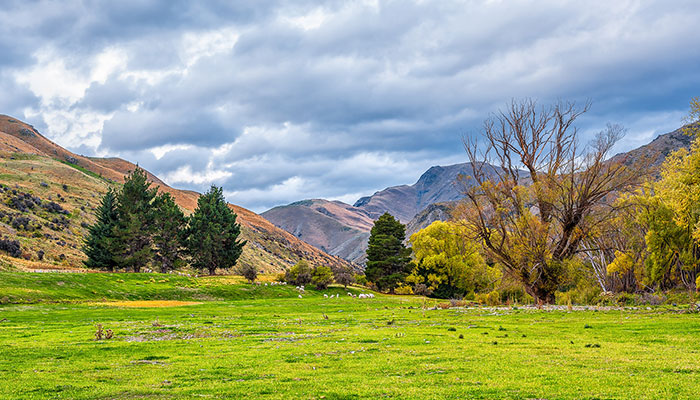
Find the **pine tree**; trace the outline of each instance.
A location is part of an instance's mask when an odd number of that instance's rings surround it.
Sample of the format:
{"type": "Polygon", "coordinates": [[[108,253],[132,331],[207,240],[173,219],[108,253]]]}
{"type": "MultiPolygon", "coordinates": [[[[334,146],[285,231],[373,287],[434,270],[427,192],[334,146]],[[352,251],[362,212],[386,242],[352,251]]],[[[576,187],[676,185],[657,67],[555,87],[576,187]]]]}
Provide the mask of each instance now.
{"type": "Polygon", "coordinates": [[[191,265],[197,269],[206,270],[213,275],[218,268],[227,269],[234,266],[239,257],[246,242],[237,240],[240,233],[240,224],[236,223],[237,216],[228,206],[224,198],[222,189],[212,185],[208,192],[199,197],[197,207],[189,219],[186,244],[188,253],[191,257],[191,265]]]}
{"type": "Polygon", "coordinates": [[[406,248],[403,243],[405,236],[405,226],[387,212],[376,221],[371,231],[367,253],[367,264],[365,272],[367,279],[375,284],[379,290],[388,290],[392,292],[405,278],[410,272],[410,256],[411,250],[406,248]]]}
{"type": "Polygon", "coordinates": [[[154,227],[154,214],[151,204],[157,193],[157,188],[151,188],[144,170],[138,167],[127,176],[123,186],[117,197],[117,207],[119,219],[115,229],[116,252],[115,257],[116,264],[125,269],[132,268],[134,272],[140,272],[141,268],[147,265],[152,258],[151,239],[154,227]]]}
{"type": "Polygon", "coordinates": [[[182,239],[184,229],[186,224],[186,218],[172,197],[169,193],[164,193],[157,196],[153,202],[153,210],[155,214],[154,220],[153,241],[155,250],[154,259],[159,265],[162,273],[166,273],[174,269],[176,265],[182,258],[182,239]]]}
{"type": "Polygon", "coordinates": [[[97,221],[88,230],[89,235],[86,239],[82,250],[86,255],[88,259],[83,262],[87,268],[114,271],[114,265],[113,255],[114,249],[114,229],[117,223],[118,218],[115,192],[110,188],[103,197],[100,206],[97,211],[97,221]]]}

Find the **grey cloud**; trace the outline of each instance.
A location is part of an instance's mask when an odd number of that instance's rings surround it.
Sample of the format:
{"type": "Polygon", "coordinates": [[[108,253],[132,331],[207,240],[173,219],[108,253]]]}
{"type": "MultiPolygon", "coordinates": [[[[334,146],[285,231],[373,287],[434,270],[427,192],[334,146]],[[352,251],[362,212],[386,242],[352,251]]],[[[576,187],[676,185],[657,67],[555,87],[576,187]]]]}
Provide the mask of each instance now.
{"type": "MultiPolygon", "coordinates": [[[[379,1],[376,9],[358,2],[274,1],[229,2],[147,1],[122,2],[10,2],[0,14],[9,23],[1,28],[0,51],[6,50],[13,60],[0,60],[0,86],[15,94],[16,102],[0,100],[0,106],[15,110],[31,107],[62,111],[61,105],[39,106],[35,95],[13,82],[13,73],[28,65],[38,49],[51,48],[74,70],[87,75],[87,60],[112,47],[128,55],[124,71],[161,77],[154,79],[127,78],[118,70],[103,83],[92,82],[82,99],[68,107],[74,112],[111,114],[101,130],[101,150],[123,155],[165,177],[184,165],[200,176],[225,169],[232,175],[220,182],[233,199],[255,210],[304,197],[341,197],[354,193],[370,193],[392,184],[411,183],[436,160],[459,160],[462,155],[461,135],[478,133],[482,119],[512,98],[535,97],[545,104],[560,99],[593,100],[593,109],[581,121],[582,132],[595,132],[611,121],[629,125],[628,145],[639,143],[629,136],[648,135],[654,126],[670,126],[700,86],[698,33],[695,27],[700,11],[694,1],[657,2],[577,2],[379,1]],[[240,34],[233,49],[203,56],[190,66],[183,55],[182,37],[226,28],[240,34]],[[328,18],[317,29],[303,30],[285,21],[313,11],[320,6],[328,18]],[[147,148],[187,143],[191,150],[172,150],[157,160],[147,148]],[[284,183],[295,179],[305,182],[303,191],[284,183]],[[23,22],[31,13],[33,29],[23,22]],[[16,42],[3,39],[18,35],[16,42]]],[[[177,181],[178,186],[202,190],[207,185],[177,181]]]]}

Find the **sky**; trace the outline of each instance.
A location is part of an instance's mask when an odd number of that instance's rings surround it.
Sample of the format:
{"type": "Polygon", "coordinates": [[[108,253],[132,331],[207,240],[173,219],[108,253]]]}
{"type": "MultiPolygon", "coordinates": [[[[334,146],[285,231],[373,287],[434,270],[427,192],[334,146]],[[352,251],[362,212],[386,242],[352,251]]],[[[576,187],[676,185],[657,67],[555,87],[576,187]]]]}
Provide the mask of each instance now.
{"type": "Polygon", "coordinates": [[[5,0],[0,15],[0,111],[32,124],[51,140],[81,155],[122,157],[152,171],[171,186],[204,192],[211,184],[223,187],[228,201],[261,212],[277,205],[308,198],[338,199],[349,203],[389,186],[414,183],[429,166],[466,162],[461,138],[478,134],[484,120],[514,99],[532,98],[545,105],[558,101],[592,102],[591,110],[578,120],[583,140],[614,122],[627,127],[627,135],[617,144],[616,151],[630,150],[681,126],[691,98],[700,94],[700,7],[697,1],[560,1],[451,1],[296,1],[82,0],[51,1],[5,0]]]}

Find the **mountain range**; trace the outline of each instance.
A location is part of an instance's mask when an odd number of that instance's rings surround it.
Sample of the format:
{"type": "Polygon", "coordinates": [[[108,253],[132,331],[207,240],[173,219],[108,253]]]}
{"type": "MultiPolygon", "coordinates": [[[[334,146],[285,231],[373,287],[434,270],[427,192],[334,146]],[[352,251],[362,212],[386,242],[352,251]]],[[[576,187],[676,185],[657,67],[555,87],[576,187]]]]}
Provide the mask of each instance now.
{"type": "MultiPolygon", "coordinates": [[[[119,158],[99,158],[77,155],[52,142],[37,131],[33,126],[6,115],[0,115],[0,235],[9,240],[19,240],[22,249],[18,259],[10,260],[14,264],[20,262],[32,269],[80,268],[84,257],[80,249],[88,227],[94,220],[101,196],[111,187],[123,182],[125,175],[137,165],[119,158]]],[[[229,203],[238,216],[238,222],[242,225],[241,236],[248,242],[238,263],[253,265],[265,272],[282,272],[302,258],[314,265],[327,265],[335,268],[356,266],[337,256],[332,256],[274,225],[254,212],[229,203]]],[[[147,172],[149,179],[160,191],[172,194],[179,206],[188,214],[196,208],[199,193],[170,187],[153,174],[147,172]]]]}
{"type": "MultiPolygon", "coordinates": [[[[464,191],[473,181],[469,179],[472,169],[469,162],[446,166],[433,166],[420,176],[416,183],[408,185],[393,186],[361,198],[351,205],[340,202],[320,199],[298,201],[287,205],[275,207],[260,214],[266,219],[300,239],[330,254],[335,255],[357,264],[363,264],[370,231],[374,220],[387,211],[406,225],[407,237],[437,220],[448,220],[456,201],[462,199],[464,191]]],[[[625,153],[616,154],[610,160],[637,160],[644,157],[649,161],[650,172],[658,174],[658,168],[670,153],[681,148],[689,148],[693,138],[685,134],[681,128],[672,132],[660,135],[650,143],[625,153]]]]}
{"type": "Polygon", "coordinates": [[[463,198],[464,187],[472,182],[468,177],[472,170],[468,163],[447,166],[434,166],[427,170],[414,184],[390,187],[360,199],[352,205],[337,201],[330,201],[321,199],[305,200],[274,208],[260,214],[274,224],[310,244],[327,252],[358,264],[363,264],[369,233],[375,220],[387,211],[403,223],[408,225],[407,236],[438,219],[446,219],[449,212],[449,203],[463,198]]]}

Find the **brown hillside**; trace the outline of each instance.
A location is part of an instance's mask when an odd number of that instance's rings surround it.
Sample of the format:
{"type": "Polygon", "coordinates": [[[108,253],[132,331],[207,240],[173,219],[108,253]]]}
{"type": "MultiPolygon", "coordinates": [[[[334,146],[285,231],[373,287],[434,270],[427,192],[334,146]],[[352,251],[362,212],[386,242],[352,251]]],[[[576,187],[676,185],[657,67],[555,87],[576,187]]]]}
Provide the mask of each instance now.
{"type": "MultiPolygon", "coordinates": [[[[115,182],[122,183],[125,175],[137,165],[119,158],[93,158],[75,154],[48,140],[30,125],[5,115],[0,116],[0,157],[7,161],[3,181],[4,185],[13,184],[27,193],[45,192],[48,197],[51,188],[67,183],[72,186],[91,188],[75,195],[74,204],[66,205],[69,212],[81,202],[90,201],[90,208],[83,212],[86,224],[94,219],[94,207],[98,198],[115,182]],[[75,168],[57,161],[77,166],[104,178],[103,184],[99,184],[99,178],[87,175],[75,168]],[[41,178],[48,188],[39,185],[41,178]],[[18,157],[19,154],[33,157],[18,157]],[[31,181],[21,176],[32,177],[31,181]]],[[[333,267],[356,267],[338,257],[331,256],[285,232],[253,212],[238,206],[229,205],[237,214],[242,227],[242,237],[248,241],[238,264],[250,264],[266,272],[280,272],[303,258],[315,265],[323,264],[333,267]]],[[[182,208],[191,213],[196,207],[199,194],[192,191],[174,189],[146,170],[151,182],[164,192],[171,193],[182,208]]],[[[79,250],[85,230],[80,226],[71,230],[71,237],[61,238],[61,243],[66,242],[63,247],[72,249],[70,254],[66,254],[67,260],[62,260],[60,265],[68,267],[79,267],[82,255],[79,250]]],[[[0,233],[5,233],[10,237],[18,235],[17,231],[0,225],[0,233]]],[[[39,245],[35,237],[31,242],[35,248],[39,245]]],[[[36,257],[32,253],[27,257],[36,257]]]]}

